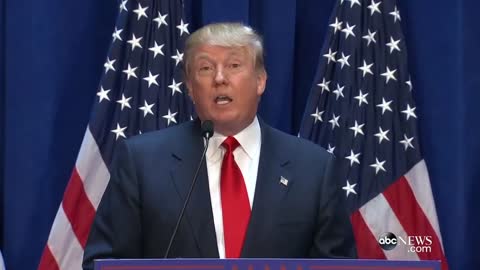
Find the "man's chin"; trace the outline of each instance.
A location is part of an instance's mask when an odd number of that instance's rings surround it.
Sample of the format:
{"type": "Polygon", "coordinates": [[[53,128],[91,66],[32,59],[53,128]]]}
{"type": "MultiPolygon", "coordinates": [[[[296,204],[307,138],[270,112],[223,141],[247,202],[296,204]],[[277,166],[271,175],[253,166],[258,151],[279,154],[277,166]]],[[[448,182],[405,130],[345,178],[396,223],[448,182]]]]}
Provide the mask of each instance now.
{"type": "Polygon", "coordinates": [[[228,136],[234,135],[240,131],[241,129],[242,131],[241,125],[238,121],[237,119],[231,118],[224,118],[220,119],[217,119],[213,120],[214,124],[214,127],[215,131],[223,135],[228,136]]]}
{"type": "Polygon", "coordinates": [[[213,120],[214,124],[214,127],[215,131],[223,135],[228,136],[235,135],[247,127],[251,122],[244,119],[232,118],[223,118],[221,119],[217,119],[213,120]]]}

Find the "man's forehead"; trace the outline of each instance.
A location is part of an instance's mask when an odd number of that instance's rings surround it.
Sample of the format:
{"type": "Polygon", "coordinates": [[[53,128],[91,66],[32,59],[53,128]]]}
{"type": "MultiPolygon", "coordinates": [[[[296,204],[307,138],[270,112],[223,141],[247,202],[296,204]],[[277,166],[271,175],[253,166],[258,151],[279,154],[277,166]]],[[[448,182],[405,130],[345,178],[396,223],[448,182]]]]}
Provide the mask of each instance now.
{"type": "Polygon", "coordinates": [[[208,57],[208,56],[221,54],[227,56],[244,56],[248,54],[248,47],[246,46],[228,46],[214,45],[204,44],[197,47],[194,52],[195,58],[201,58],[208,57]]]}

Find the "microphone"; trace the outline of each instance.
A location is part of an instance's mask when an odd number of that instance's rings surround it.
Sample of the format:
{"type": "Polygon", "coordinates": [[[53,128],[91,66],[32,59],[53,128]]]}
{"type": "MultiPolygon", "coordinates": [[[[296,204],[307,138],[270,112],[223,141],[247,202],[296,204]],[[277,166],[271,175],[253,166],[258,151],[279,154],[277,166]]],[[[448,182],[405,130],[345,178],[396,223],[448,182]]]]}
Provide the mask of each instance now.
{"type": "MultiPolygon", "coordinates": [[[[214,125],[212,121],[210,120],[206,120],[201,124],[202,136],[208,141],[213,136],[214,130],[214,125]]],[[[208,143],[207,146],[208,148],[208,143]]]]}
{"type": "Polygon", "coordinates": [[[208,148],[209,143],[209,139],[213,136],[214,130],[214,123],[210,120],[204,120],[201,125],[201,132],[202,136],[206,141],[205,147],[200,160],[197,167],[188,193],[186,197],[172,234],[166,251],[163,259],[167,259],[171,248],[178,230],[180,224],[184,215],[187,206],[189,201],[197,179],[200,168],[205,158],[206,152],[208,148]]]}

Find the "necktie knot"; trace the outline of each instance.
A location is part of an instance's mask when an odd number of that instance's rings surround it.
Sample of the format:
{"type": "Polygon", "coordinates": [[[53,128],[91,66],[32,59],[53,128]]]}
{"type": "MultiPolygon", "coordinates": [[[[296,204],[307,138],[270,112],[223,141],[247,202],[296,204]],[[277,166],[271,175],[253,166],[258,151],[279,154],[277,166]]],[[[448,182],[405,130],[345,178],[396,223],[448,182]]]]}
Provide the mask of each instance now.
{"type": "Polygon", "coordinates": [[[227,153],[231,153],[240,145],[238,141],[232,136],[229,136],[223,141],[222,146],[226,149],[227,153]]]}

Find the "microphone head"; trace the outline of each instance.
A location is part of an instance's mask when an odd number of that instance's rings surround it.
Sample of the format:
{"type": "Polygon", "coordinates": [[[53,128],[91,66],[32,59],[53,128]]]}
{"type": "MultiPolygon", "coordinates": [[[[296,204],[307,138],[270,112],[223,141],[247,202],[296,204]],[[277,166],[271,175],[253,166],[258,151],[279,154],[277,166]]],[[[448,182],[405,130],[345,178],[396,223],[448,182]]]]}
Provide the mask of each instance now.
{"type": "Polygon", "coordinates": [[[202,135],[204,138],[209,139],[213,136],[214,130],[214,125],[212,121],[210,120],[204,120],[201,125],[202,135]]]}

